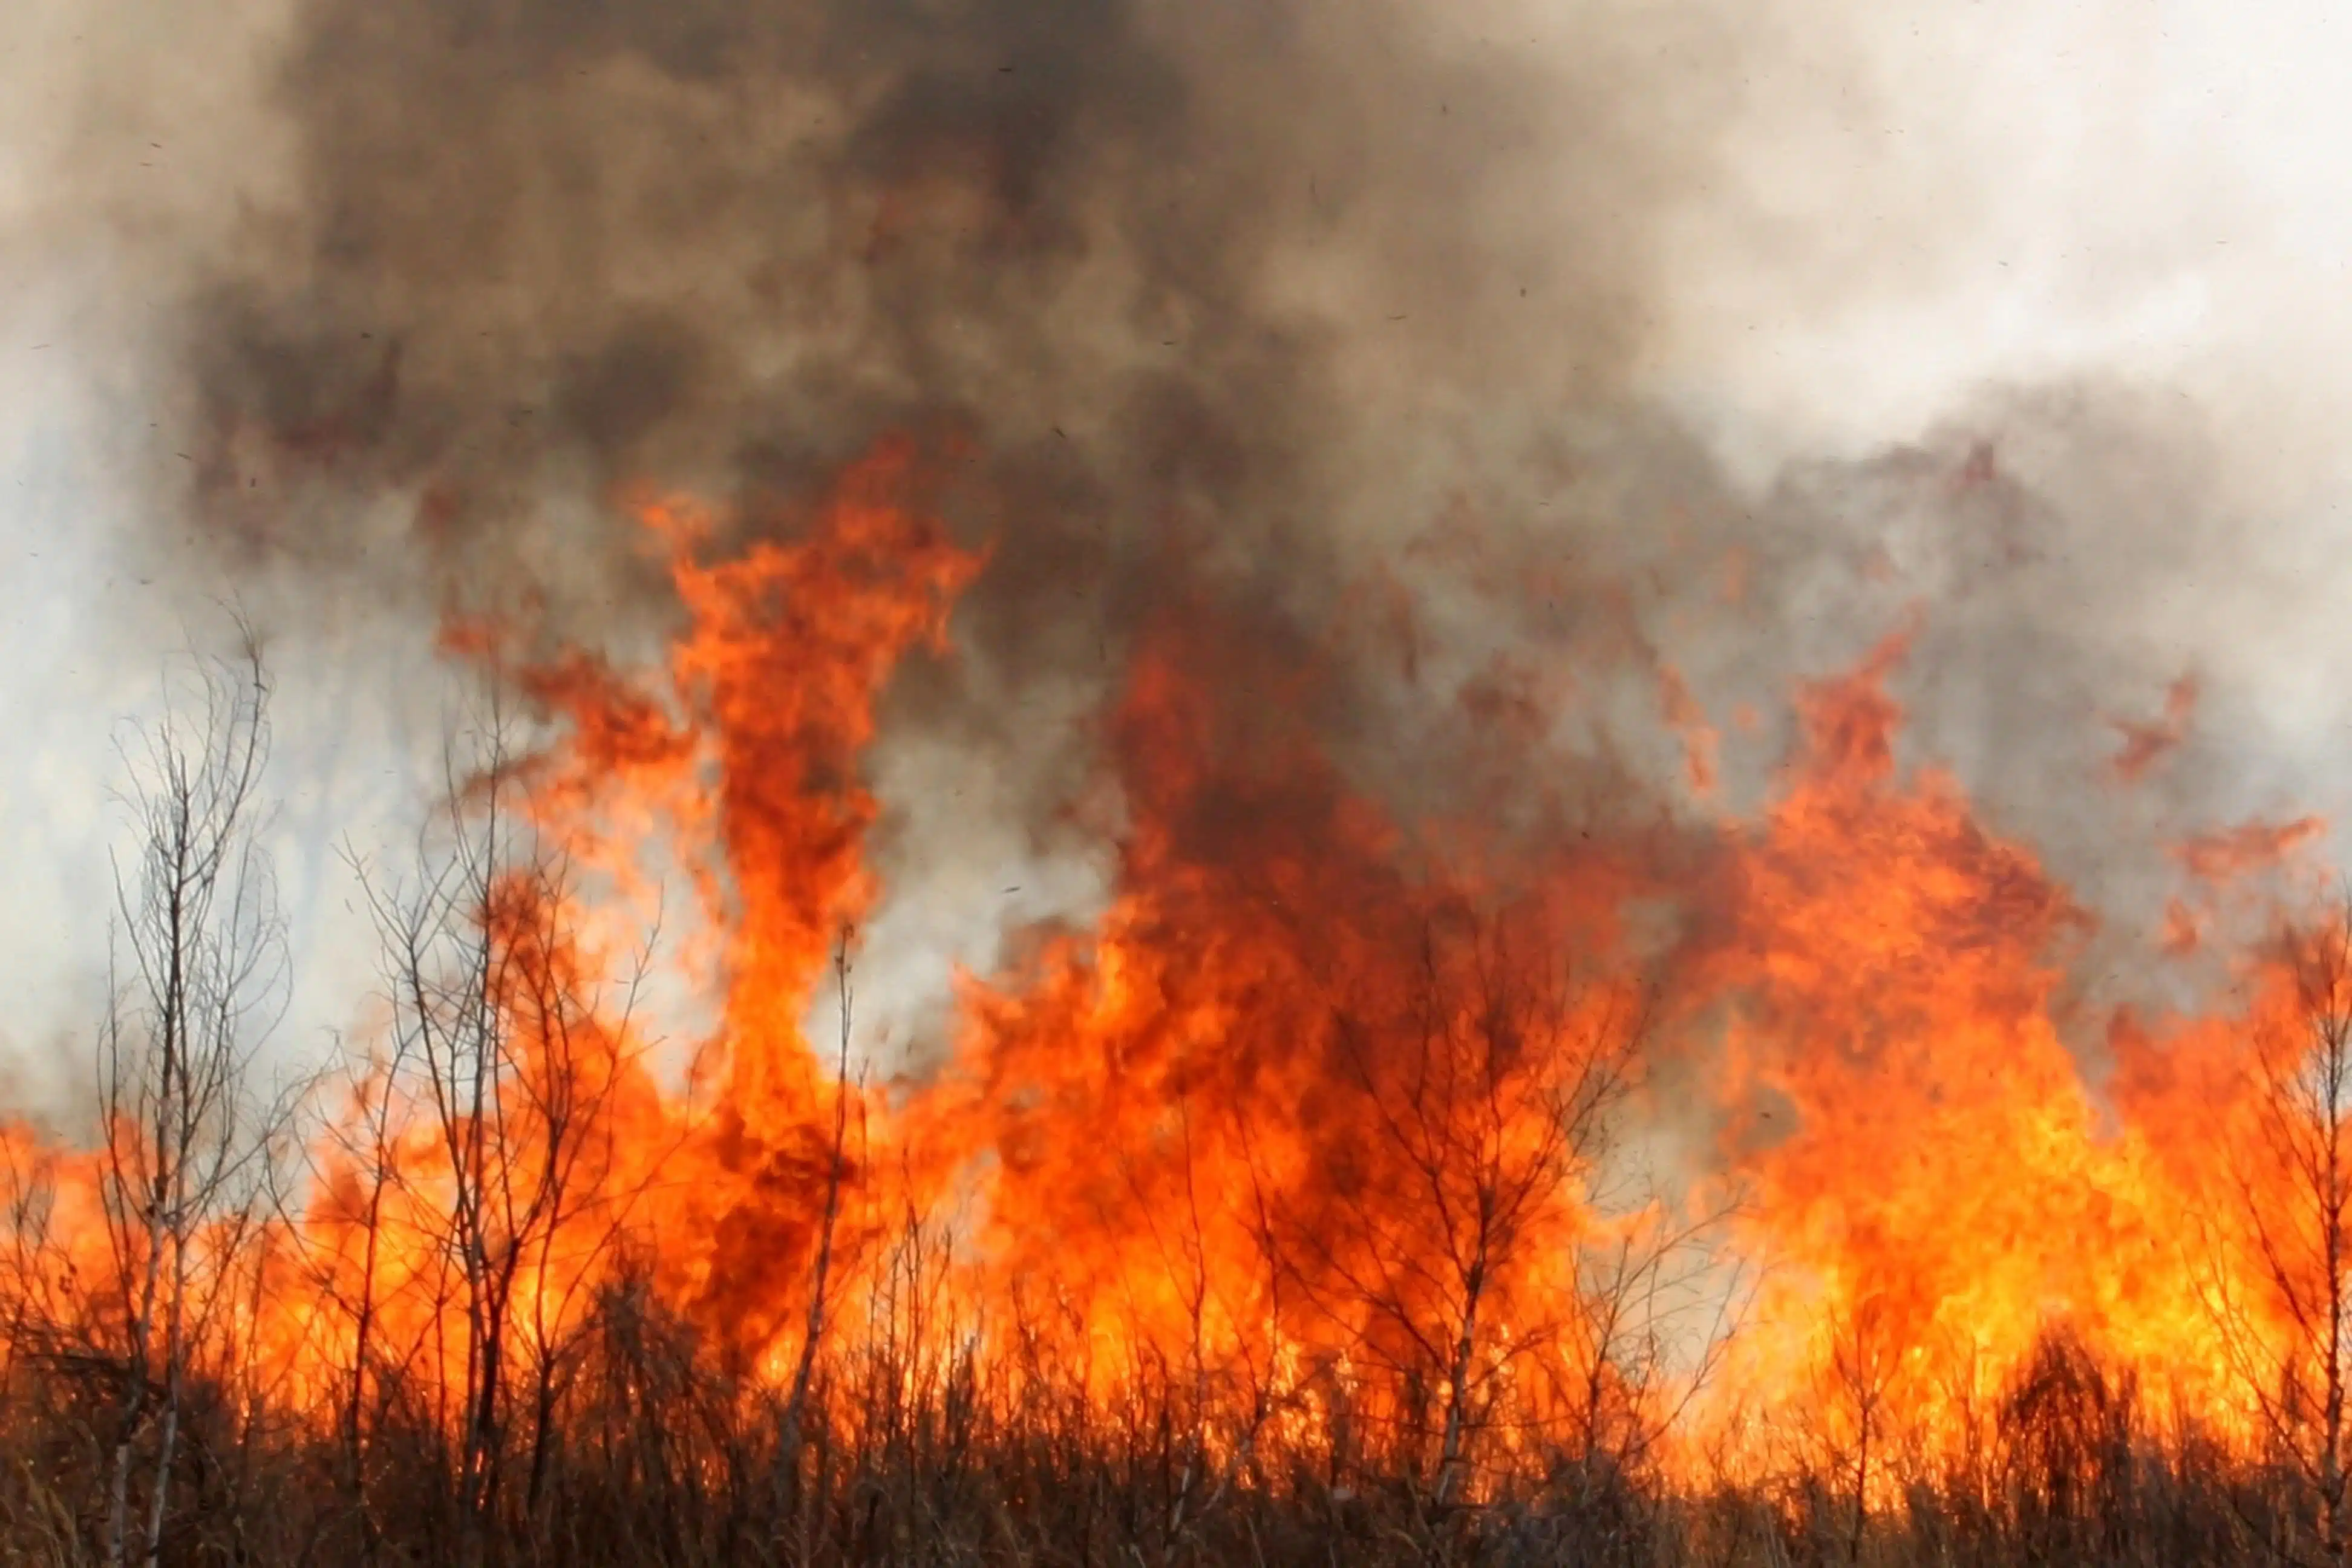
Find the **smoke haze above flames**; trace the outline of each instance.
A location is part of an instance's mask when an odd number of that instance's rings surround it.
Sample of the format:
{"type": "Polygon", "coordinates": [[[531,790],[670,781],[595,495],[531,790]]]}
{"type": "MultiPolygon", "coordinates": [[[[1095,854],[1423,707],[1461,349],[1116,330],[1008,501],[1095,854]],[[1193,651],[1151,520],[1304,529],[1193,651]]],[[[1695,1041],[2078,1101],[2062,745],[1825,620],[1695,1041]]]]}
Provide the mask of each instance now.
{"type": "Polygon", "coordinates": [[[2352,208],[2287,141],[2352,55],[2347,24],[2296,5],[2265,35],[2225,7],[2091,5],[2028,22],[1965,5],[1295,3],[286,0],[200,28],[164,7],[36,4],[5,24],[8,140],[0,251],[17,278],[0,378],[25,436],[0,517],[26,588],[5,692],[28,759],[0,778],[19,888],[57,890],[85,878],[103,725],[146,689],[155,628],[231,592],[252,606],[286,661],[289,772],[318,945],[341,932],[324,844],[353,809],[396,819],[447,690],[423,651],[445,610],[525,607],[549,636],[632,649],[665,623],[667,581],[615,502],[632,486],[698,492],[757,528],[788,529],[826,479],[887,431],[917,437],[950,521],[992,560],[957,613],[958,658],[899,679],[874,769],[888,804],[874,962],[910,997],[1024,921],[1087,908],[1099,846],[1066,814],[1093,767],[1091,715],[1153,612],[1197,598],[1234,630],[1235,671],[1299,658],[1384,570],[1416,600],[1425,637],[1410,668],[1379,644],[1307,714],[1372,788],[1426,805],[1457,781],[1459,683],[1497,651],[1577,671],[1601,719],[1567,744],[1612,812],[1681,811],[1682,744],[1658,698],[1670,672],[1723,735],[1726,795],[1751,805],[1785,752],[1790,682],[1846,665],[1916,609],[1906,746],[1957,768],[1998,828],[2024,837],[2121,930],[2155,925],[2162,892],[2139,847],[2221,824],[2336,807],[2338,468],[2327,436],[2352,399],[2352,315],[2336,300],[2352,208]],[[2121,722],[2154,723],[2181,677],[2199,693],[2187,741],[2137,788],[2109,783],[2121,722]]]}

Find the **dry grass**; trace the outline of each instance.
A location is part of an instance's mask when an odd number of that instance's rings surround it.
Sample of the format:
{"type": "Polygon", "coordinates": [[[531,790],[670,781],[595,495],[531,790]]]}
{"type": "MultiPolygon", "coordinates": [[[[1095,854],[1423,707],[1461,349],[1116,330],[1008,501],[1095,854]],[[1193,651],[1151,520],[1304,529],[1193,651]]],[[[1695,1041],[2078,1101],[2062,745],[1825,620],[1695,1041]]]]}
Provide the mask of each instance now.
{"type": "MultiPolygon", "coordinates": [[[[1890,1471],[1862,1514],[1833,1465],[1793,1466],[1765,1479],[1694,1491],[1595,1455],[1494,1480],[1476,1502],[1438,1505],[1427,1479],[1363,1436],[1313,1429],[1216,1461],[1173,1385],[1109,1410],[1030,1378],[1014,1382],[953,1357],[914,1365],[878,1341],[827,1357],[804,1442],[790,1442],[781,1394],[731,1377],[641,1290],[609,1290],[543,1428],[520,1406],[502,1410],[489,1498],[478,1510],[462,1505],[457,1453],[421,1388],[382,1370],[364,1430],[233,1396],[218,1378],[194,1384],[173,1468],[160,1563],[285,1564],[1097,1564],[1135,1568],[1362,1564],[2174,1564],[2319,1561],[2312,1503],[2285,1468],[2246,1462],[2142,1417],[2130,1389],[2055,1341],[1993,1415],[1990,1440],[1964,1460],[1890,1471]]],[[[0,1552],[9,1563],[74,1564],[99,1561],[115,1378],[86,1358],[17,1359],[0,1420],[0,1552]]]]}

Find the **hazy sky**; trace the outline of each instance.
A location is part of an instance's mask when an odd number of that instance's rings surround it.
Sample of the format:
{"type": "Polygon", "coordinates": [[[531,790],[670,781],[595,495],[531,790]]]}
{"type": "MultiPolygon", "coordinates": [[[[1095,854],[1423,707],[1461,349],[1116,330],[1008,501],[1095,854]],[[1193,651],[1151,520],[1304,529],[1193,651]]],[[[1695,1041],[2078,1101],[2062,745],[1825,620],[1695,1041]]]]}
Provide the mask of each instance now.
{"type": "MultiPolygon", "coordinates": [[[[1759,482],[1790,456],[1861,451],[1920,434],[1989,383],[2095,371],[2192,404],[2226,456],[2221,479],[2245,536],[2163,616],[2190,657],[2241,673],[2262,696],[2270,766],[2308,780],[2315,807],[2343,802],[2344,655],[2352,650],[2342,509],[2352,490],[2337,433],[2352,405],[2352,16],[2317,0],[2105,0],[2082,5],[1786,3],[1738,7],[1753,51],[1724,181],[1680,215],[1653,376],[1759,482]]],[[[261,93],[279,19],[271,6],[13,0],[0,16],[0,1045],[47,1094],[82,1070],[55,1048],[88,1027],[103,957],[112,738],[152,697],[171,649],[220,632],[205,601],[235,590],[262,614],[292,584],[161,584],[152,532],[125,527],[142,489],[126,465],[171,461],[170,411],[145,395],[142,371],[158,301],[146,258],[154,236],[205,233],[281,175],[261,93]],[[59,153],[92,115],[111,126],[121,168],[62,176],[59,153]]],[[[302,984],[283,1038],[297,1052],[348,1019],[362,949],[332,838],[375,846],[409,831],[449,690],[415,628],[353,624],[275,646],[287,879],[302,984]]]]}

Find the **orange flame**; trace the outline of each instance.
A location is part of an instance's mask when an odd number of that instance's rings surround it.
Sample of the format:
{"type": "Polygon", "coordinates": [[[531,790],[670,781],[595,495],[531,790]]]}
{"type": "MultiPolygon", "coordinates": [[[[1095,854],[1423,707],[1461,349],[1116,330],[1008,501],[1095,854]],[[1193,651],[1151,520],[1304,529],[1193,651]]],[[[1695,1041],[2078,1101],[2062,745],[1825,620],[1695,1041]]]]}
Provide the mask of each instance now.
{"type": "MultiPolygon", "coordinates": [[[[1296,717],[1330,696],[1313,651],[1275,668],[1205,604],[1174,603],[1147,629],[1103,737],[1124,796],[1114,900],[1097,930],[1052,935],[1011,975],[965,977],[951,1061],[893,1099],[843,1081],[802,1031],[832,956],[881,896],[864,849],[879,808],[859,773],[884,684],[910,650],[945,650],[952,600],[984,565],[918,507],[912,451],[890,445],[852,470],[800,538],[719,552],[720,519],[684,501],[642,508],[685,614],[661,668],[627,670],[579,648],[532,653],[515,626],[453,626],[449,647],[489,665],[562,722],[561,740],[485,785],[519,791],[528,827],[574,855],[579,882],[501,864],[468,916],[481,968],[451,983],[496,1052],[472,1100],[452,1101],[447,1065],[390,1048],[315,1142],[308,1206],[200,1283],[281,1370],[288,1402],[394,1367],[446,1392],[468,1387],[492,1294],[497,1349],[518,1365],[561,1359],[599,1292],[643,1264],[664,1300],[746,1365],[782,1379],[828,1294],[878,1289],[890,1232],[963,1210],[974,1217],[941,1323],[1012,1370],[1108,1400],[1142,1382],[1178,1391],[1224,1447],[1356,1439],[1468,1478],[1683,1418],[1761,1457],[1764,1429],[1858,1455],[1965,1445],[1996,1394],[2035,1363],[2054,1331],[2225,1430],[2248,1419],[2216,1293],[2273,1345],[2292,1329],[2242,1231],[2183,1226],[2231,1184],[2219,1151],[2261,1132],[2247,1066],[2287,1047],[2312,999],[2279,958],[2250,963],[2238,1012],[2107,1028],[2115,1084],[2095,1086],[2063,976],[2092,921],[2029,850],[1988,831],[1950,774],[1896,767],[1902,635],[1796,700],[1806,739],[1776,802],[1671,864],[1629,837],[1533,826],[1466,801],[1458,819],[1406,822],[1360,791],[1296,717]],[[664,856],[688,868],[715,942],[687,958],[724,1005],[679,1084],[666,1083],[619,982],[624,910],[652,896],[664,856]],[[1659,1289],[1702,1213],[1731,1205],[1715,1258],[1763,1269],[1753,1311],[1721,1360],[1671,1355],[1659,1289]],[[1657,1059],[1700,1063],[1717,1130],[1709,1169],[1685,1192],[1628,1185],[1657,1059]],[[1664,957],[1642,909],[1683,902],[1664,957]],[[1715,1379],[1696,1406],[1675,1380],[1702,1363],[1715,1379]]],[[[121,1259],[109,1242],[102,1161],[0,1136],[15,1190],[51,1194],[11,1221],[52,1321],[121,1259]]],[[[1570,683],[1499,665],[1463,684],[1461,705],[1536,748],[1570,683]]],[[[2309,820],[2196,838],[2178,851],[2192,877],[2232,878],[2312,838],[2309,820]]],[[[1697,791],[1714,784],[1714,739],[1679,677],[1658,678],[1697,791]]],[[[2137,778],[2179,737],[2194,689],[2180,687],[2162,731],[2129,729],[2117,773],[2137,778]]],[[[1369,601],[1402,626],[1393,584],[1369,601]]]]}

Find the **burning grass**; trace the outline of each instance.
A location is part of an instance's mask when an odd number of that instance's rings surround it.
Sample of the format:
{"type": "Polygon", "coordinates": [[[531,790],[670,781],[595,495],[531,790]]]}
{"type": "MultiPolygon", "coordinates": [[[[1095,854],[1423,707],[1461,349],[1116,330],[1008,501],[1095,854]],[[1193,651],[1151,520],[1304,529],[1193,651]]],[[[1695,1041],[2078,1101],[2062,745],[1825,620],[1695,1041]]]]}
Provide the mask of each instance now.
{"type": "MultiPolygon", "coordinates": [[[[28,1559],[283,1562],[2168,1562],[2341,1555],[2352,1273],[2352,981],[2343,918],[2304,924],[2247,958],[2242,1001],[2212,1017],[2116,1021],[2114,1084],[2095,1089],[2067,1044],[2063,975],[2090,920],[2030,850],[1988,829],[1953,778],[1895,764],[1903,637],[1798,697],[1802,742],[1761,814],[1644,833],[1596,826],[1525,775],[1465,758],[1446,816],[1415,820],[1361,788],[1301,714],[1349,700],[1338,662],[1304,647],[1276,666],[1213,605],[1171,597],[1144,631],[1100,739],[1119,797],[1115,896],[1097,927],[1045,939],[1006,974],[967,977],[946,1063],[913,1083],[869,1085],[852,1069],[854,935],[880,896],[864,843],[879,809],[858,775],[880,691],[902,655],[943,645],[955,595],[986,567],[907,500],[907,452],[888,447],[852,471],[803,536],[722,557],[693,508],[643,509],[687,613],[665,667],[639,671],[479,622],[448,638],[556,722],[547,747],[483,756],[416,877],[371,880],[385,951],[383,1021],[340,1089],[296,1116],[257,1114],[238,1079],[277,933],[243,836],[267,689],[257,667],[217,687],[214,725],[159,752],[147,875],[124,910],[136,961],[105,1036],[110,1131],[89,1152],[11,1132],[0,1539],[28,1559]],[[682,1077],[656,1072],[626,936],[665,857],[688,868],[709,939],[678,959],[722,1005],[682,1077]],[[1706,1130],[1698,1170],[1657,1172],[1643,1134],[1674,1114],[1706,1130]],[[843,1029],[830,1047],[803,1033],[829,995],[843,1029]]],[[[1520,768],[1541,760],[1548,687],[1498,665],[1463,684],[1476,734],[1509,692],[1520,768]]],[[[2229,836],[2228,875],[2292,852],[2302,831],[2229,836]]],[[[1670,725],[1711,756],[1686,688],[1664,680],[1670,725]]]]}

